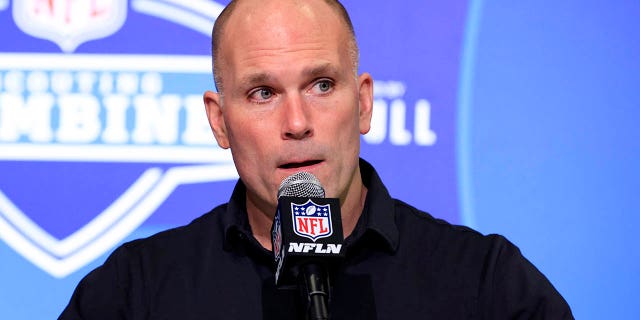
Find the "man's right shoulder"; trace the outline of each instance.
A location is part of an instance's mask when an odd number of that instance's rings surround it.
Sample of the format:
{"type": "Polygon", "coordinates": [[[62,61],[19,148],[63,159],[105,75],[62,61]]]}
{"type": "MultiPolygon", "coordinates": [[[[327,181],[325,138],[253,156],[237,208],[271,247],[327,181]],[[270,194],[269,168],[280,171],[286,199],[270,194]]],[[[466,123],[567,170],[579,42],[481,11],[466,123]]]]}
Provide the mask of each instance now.
{"type": "Polygon", "coordinates": [[[148,318],[149,307],[157,300],[157,294],[164,286],[179,287],[184,284],[182,274],[194,274],[200,270],[211,270],[200,266],[216,257],[224,254],[222,250],[224,233],[224,215],[228,213],[226,203],[197,218],[187,225],[163,231],[149,237],[124,243],[115,250],[100,267],[95,269],[82,279],[75,290],[70,302],[58,319],[121,319],[125,313],[131,319],[148,318]]]}
{"type": "Polygon", "coordinates": [[[126,251],[128,255],[137,255],[167,257],[179,257],[185,254],[189,254],[189,251],[207,250],[215,247],[222,246],[224,232],[223,215],[227,213],[227,204],[225,203],[198,217],[186,225],[176,227],[162,231],[148,237],[134,240],[125,243],[118,247],[114,253],[121,251],[126,251]]]}

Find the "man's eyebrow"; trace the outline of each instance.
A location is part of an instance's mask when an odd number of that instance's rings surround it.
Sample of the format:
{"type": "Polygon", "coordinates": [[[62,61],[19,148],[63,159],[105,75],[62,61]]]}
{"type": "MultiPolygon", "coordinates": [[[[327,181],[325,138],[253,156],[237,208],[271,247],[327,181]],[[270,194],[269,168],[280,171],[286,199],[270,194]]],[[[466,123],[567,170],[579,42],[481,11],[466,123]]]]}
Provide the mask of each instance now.
{"type": "MultiPolygon", "coordinates": [[[[335,77],[336,74],[338,74],[338,69],[330,63],[320,64],[322,65],[313,66],[309,67],[302,70],[303,75],[309,78],[316,78],[324,76],[328,76],[335,77]]],[[[262,72],[254,72],[256,73],[251,73],[244,76],[240,79],[240,84],[244,87],[252,87],[256,86],[263,85],[274,80],[274,77],[268,73],[262,72]]]]}
{"type": "Polygon", "coordinates": [[[333,76],[337,74],[338,70],[333,65],[329,63],[325,63],[320,65],[308,68],[303,70],[303,74],[308,77],[313,78],[315,78],[323,76],[333,76]]]}
{"type": "Polygon", "coordinates": [[[261,85],[271,80],[273,77],[266,73],[260,72],[256,72],[258,73],[252,73],[245,76],[240,79],[240,82],[243,86],[248,87],[252,87],[257,85],[261,85]]]}

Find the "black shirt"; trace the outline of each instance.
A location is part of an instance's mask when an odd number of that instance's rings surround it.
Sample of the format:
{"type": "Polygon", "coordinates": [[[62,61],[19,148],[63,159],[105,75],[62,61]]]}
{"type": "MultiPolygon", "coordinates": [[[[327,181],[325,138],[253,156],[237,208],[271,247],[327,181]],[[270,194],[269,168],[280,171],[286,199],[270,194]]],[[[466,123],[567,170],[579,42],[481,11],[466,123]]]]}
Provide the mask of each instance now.
{"type": "MultiPolygon", "coordinates": [[[[504,237],[497,235],[484,236],[466,227],[451,225],[390,197],[374,169],[362,159],[360,163],[363,180],[368,189],[364,210],[352,234],[345,240],[346,256],[331,278],[332,294],[330,306],[333,319],[572,319],[570,308],[546,278],[504,237]]],[[[246,212],[244,184],[239,180],[228,204],[221,205],[185,226],[162,232],[151,237],[126,243],[113,252],[104,264],[90,273],[80,282],[60,319],[303,319],[297,290],[275,288],[273,254],[259,244],[252,235],[246,212]]]]}

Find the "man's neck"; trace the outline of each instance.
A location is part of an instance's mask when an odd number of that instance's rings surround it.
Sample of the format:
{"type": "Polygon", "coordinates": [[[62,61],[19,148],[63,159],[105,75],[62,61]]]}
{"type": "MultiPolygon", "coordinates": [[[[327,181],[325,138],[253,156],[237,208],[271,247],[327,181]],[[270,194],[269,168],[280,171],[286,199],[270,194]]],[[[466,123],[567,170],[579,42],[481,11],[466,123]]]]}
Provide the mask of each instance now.
{"type": "Polygon", "coordinates": [[[348,194],[344,201],[341,205],[341,210],[343,234],[345,239],[352,233],[362,213],[364,206],[366,198],[367,192],[368,191],[361,181],[357,181],[359,182],[359,186],[353,190],[353,194],[348,194]]]}
{"type": "Polygon", "coordinates": [[[271,235],[270,229],[273,223],[273,219],[276,211],[275,207],[270,210],[258,207],[255,202],[251,200],[247,193],[246,198],[246,209],[251,230],[254,237],[262,246],[268,250],[272,250],[271,235]]]}

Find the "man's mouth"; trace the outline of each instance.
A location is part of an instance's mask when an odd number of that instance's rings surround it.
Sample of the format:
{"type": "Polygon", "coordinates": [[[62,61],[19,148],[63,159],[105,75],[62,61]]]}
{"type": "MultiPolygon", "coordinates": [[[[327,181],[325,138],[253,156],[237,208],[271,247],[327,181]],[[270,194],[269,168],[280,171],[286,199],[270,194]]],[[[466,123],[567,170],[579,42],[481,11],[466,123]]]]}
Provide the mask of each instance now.
{"type": "Polygon", "coordinates": [[[293,169],[306,167],[311,166],[317,164],[321,162],[321,160],[307,160],[309,161],[287,163],[279,166],[279,168],[284,169],[293,169]]]}

